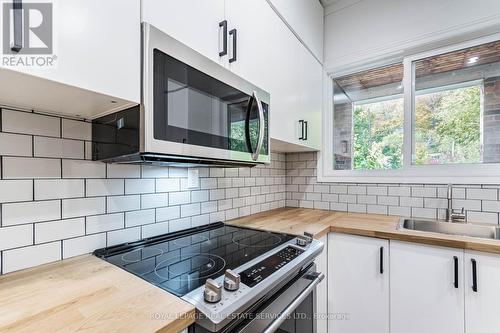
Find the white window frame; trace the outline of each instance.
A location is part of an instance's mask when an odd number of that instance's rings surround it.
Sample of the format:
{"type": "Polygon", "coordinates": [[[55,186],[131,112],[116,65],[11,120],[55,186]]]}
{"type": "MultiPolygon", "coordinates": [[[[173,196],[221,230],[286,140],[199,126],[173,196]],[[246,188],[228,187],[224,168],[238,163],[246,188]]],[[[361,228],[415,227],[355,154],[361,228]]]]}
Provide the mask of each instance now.
{"type": "Polygon", "coordinates": [[[446,184],[450,183],[457,184],[500,184],[500,163],[484,164],[458,164],[436,165],[412,165],[412,116],[414,100],[413,86],[414,82],[412,65],[414,61],[495,41],[500,40],[500,33],[476,39],[416,54],[380,62],[375,60],[364,66],[352,67],[345,69],[341,68],[325,72],[323,120],[323,135],[322,150],[318,156],[318,181],[325,182],[384,183],[429,183],[446,184]],[[396,170],[333,170],[333,78],[356,73],[369,69],[397,63],[402,61],[404,68],[403,88],[404,109],[403,168],[396,170]]]}

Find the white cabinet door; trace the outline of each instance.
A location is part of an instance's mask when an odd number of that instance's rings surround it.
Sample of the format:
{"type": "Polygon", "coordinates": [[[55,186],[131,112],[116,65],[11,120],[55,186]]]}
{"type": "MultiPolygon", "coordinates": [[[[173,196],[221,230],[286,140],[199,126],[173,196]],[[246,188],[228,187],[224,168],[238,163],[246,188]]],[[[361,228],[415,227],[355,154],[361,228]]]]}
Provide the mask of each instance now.
{"type": "Polygon", "coordinates": [[[328,234],[319,239],[324,245],[323,251],[315,260],[317,267],[317,271],[325,274],[325,279],[319,283],[317,287],[316,298],[316,314],[318,315],[317,324],[317,333],[328,333],[328,320],[327,316],[328,312],[327,308],[328,298],[327,291],[328,293],[328,234]]]}
{"type": "Polygon", "coordinates": [[[138,103],[140,102],[140,0],[53,0],[53,24],[54,44],[55,66],[31,67],[8,67],[11,69],[53,81],[138,103]]]}
{"type": "Polygon", "coordinates": [[[463,265],[464,251],[455,249],[413,244],[395,241],[390,242],[390,260],[391,274],[390,278],[391,292],[391,333],[459,333],[464,332],[464,300],[463,265]],[[457,280],[455,276],[455,264],[457,271],[457,280]]]}
{"type": "Polygon", "coordinates": [[[389,274],[392,269],[389,265],[389,244],[388,240],[332,233],[329,236],[329,246],[328,250],[329,260],[329,276],[328,305],[329,313],[335,316],[329,319],[329,333],[389,333],[389,274]]]}
{"type": "Polygon", "coordinates": [[[301,93],[299,116],[307,122],[307,131],[305,140],[299,140],[299,143],[308,147],[319,150],[321,146],[322,120],[322,101],[323,93],[322,82],[323,70],[322,66],[311,54],[307,49],[301,46],[299,56],[299,64],[298,68],[300,79],[300,95],[301,93]]]}
{"type": "Polygon", "coordinates": [[[323,45],[324,23],[324,11],[323,7],[319,1],[301,0],[269,0],[284,19],[321,62],[323,58],[323,45]]]}
{"type": "Polygon", "coordinates": [[[221,41],[222,31],[218,24],[224,20],[224,0],[142,0],[142,21],[148,22],[169,35],[185,44],[215,61],[221,63],[225,60],[227,61],[227,56],[219,57],[219,53],[222,49],[221,41]]]}
{"type": "Polygon", "coordinates": [[[272,72],[273,68],[270,62],[272,57],[277,54],[280,44],[273,44],[273,34],[275,29],[281,30],[280,21],[272,9],[265,0],[230,0],[225,3],[227,22],[228,20],[229,31],[235,29],[237,38],[236,49],[236,61],[229,63],[229,59],[234,57],[233,51],[234,41],[233,37],[229,35],[228,48],[229,46],[227,66],[235,73],[254,84],[267,91],[270,90],[269,80],[273,74],[272,72]]]}
{"type": "Polygon", "coordinates": [[[494,254],[483,253],[472,251],[466,251],[465,256],[465,314],[466,332],[471,333],[495,333],[499,331],[498,316],[498,310],[500,307],[500,255],[494,254]],[[476,282],[474,287],[474,275],[473,269],[474,261],[476,267],[475,272],[476,282]]]}

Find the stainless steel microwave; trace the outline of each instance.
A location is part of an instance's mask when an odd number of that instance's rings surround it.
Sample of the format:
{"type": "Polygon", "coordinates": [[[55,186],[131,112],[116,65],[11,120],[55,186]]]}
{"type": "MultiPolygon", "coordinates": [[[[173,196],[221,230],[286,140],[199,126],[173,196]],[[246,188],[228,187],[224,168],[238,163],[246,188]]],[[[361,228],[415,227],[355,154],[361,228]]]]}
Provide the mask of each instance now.
{"type": "Polygon", "coordinates": [[[222,66],[164,33],[148,23],[143,23],[142,60],[142,102],[140,106],[110,114],[93,120],[93,159],[108,162],[135,163],[148,163],[172,165],[179,164],[234,166],[250,166],[270,163],[270,144],[269,131],[270,95],[222,66]]]}

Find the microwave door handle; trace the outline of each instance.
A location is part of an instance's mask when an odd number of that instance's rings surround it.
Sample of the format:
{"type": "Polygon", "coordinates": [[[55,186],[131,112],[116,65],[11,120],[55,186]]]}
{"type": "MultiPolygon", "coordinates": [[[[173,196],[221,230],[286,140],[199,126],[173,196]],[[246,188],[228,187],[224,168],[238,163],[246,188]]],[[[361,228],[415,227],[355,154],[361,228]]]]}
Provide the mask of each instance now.
{"type": "Polygon", "coordinates": [[[262,333],[272,333],[276,331],[283,323],[295,310],[309,295],[324,278],[326,276],[322,273],[316,273],[317,275],[315,279],[309,284],[307,288],[302,291],[299,296],[282,311],[279,315],[262,333]]]}
{"type": "Polygon", "coordinates": [[[265,132],[265,125],[264,112],[260,99],[259,99],[256,91],[254,91],[252,95],[254,100],[257,105],[259,113],[259,134],[257,146],[255,152],[252,153],[252,160],[257,161],[259,157],[261,149],[263,144],[265,132]]]}

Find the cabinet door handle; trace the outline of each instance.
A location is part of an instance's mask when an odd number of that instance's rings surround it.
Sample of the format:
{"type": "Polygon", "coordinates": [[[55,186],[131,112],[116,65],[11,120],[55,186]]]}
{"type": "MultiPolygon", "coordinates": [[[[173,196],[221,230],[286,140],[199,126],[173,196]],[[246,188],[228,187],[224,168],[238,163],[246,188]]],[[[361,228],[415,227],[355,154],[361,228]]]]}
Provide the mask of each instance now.
{"type": "Polygon", "coordinates": [[[379,256],[380,254],[379,263],[380,267],[379,268],[380,270],[380,274],[383,274],[384,272],[384,256],[383,251],[384,253],[384,247],[380,247],[379,256]]]}
{"type": "Polygon", "coordinates": [[[304,140],[307,140],[308,138],[308,123],[309,122],[305,121],[304,122],[305,131],[304,140]]]}
{"type": "Polygon", "coordinates": [[[223,50],[219,52],[219,57],[221,57],[225,55],[227,55],[227,46],[228,42],[227,35],[227,20],[224,20],[219,23],[219,28],[223,27],[222,31],[223,35],[223,46],[222,44],[223,50]]]}
{"type": "Polygon", "coordinates": [[[476,292],[478,291],[477,278],[477,264],[475,259],[471,259],[472,269],[472,289],[475,293],[476,292]]]}
{"type": "Polygon", "coordinates": [[[13,42],[11,46],[11,50],[15,52],[19,52],[23,46],[22,40],[23,28],[22,23],[23,19],[22,8],[22,0],[13,0],[12,6],[13,10],[13,42]]]}
{"type": "Polygon", "coordinates": [[[299,120],[299,123],[301,127],[301,137],[300,135],[299,140],[304,140],[304,120],[299,120]]]}
{"type": "Polygon", "coordinates": [[[458,288],[458,257],[456,256],[453,257],[454,263],[454,287],[457,288],[458,288]]]}
{"type": "Polygon", "coordinates": [[[232,36],[233,41],[232,48],[232,56],[229,60],[229,63],[235,62],[237,59],[237,30],[235,29],[233,29],[229,31],[229,35],[232,36]]]}

